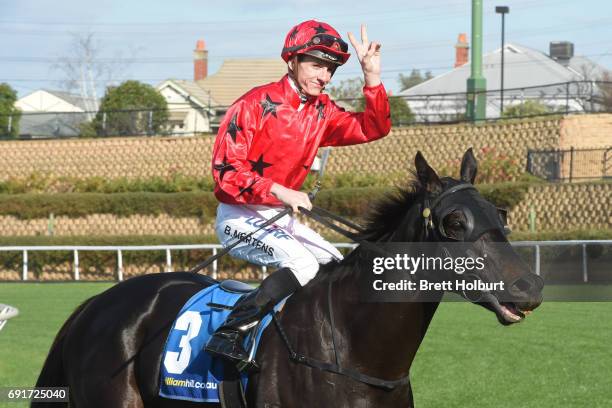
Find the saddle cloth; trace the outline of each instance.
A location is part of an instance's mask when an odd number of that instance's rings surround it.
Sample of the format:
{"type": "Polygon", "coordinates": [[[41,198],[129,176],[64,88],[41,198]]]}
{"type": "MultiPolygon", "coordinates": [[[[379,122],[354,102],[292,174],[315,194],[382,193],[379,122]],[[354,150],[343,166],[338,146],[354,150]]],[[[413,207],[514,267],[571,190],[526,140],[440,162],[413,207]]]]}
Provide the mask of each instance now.
{"type": "MultiPolygon", "coordinates": [[[[162,356],[160,375],[160,384],[159,395],[166,398],[210,403],[219,402],[219,383],[224,380],[223,363],[219,358],[214,358],[203,350],[209,338],[219,326],[223,324],[233,306],[244,293],[229,292],[219,284],[215,284],[200,291],[190,298],[182,308],[169,333],[162,356]]],[[[253,349],[253,354],[257,349],[261,335],[272,319],[272,314],[268,314],[261,322],[257,329],[245,339],[245,349],[253,349]]],[[[247,383],[247,374],[242,374],[241,379],[245,390],[247,383]]],[[[284,299],[275,308],[275,312],[283,305],[284,299]]]]}

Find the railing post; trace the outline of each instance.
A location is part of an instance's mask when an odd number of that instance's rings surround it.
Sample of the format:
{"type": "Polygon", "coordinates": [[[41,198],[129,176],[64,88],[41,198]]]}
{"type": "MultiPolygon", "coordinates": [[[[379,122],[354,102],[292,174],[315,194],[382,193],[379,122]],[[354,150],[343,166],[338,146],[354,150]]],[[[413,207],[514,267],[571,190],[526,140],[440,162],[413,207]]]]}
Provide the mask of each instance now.
{"type": "Polygon", "coordinates": [[[583,282],[586,283],[588,282],[588,276],[587,261],[587,257],[586,244],[582,243],[582,266],[583,278],[583,282]]]}
{"type": "Polygon", "coordinates": [[[122,251],[120,248],[117,252],[117,260],[118,268],[117,273],[118,277],[118,281],[123,281],[123,268],[122,251]]]}
{"type": "MultiPolygon", "coordinates": [[[[213,266],[212,277],[213,279],[217,279],[218,269],[218,261],[216,260],[213,261],[213,266]]],[[[213,256],[216,256],[217,254],[217,248],[213,248],[213,256]]]]}
{"type": "Polygon", "coordinates": [[[567,82],[566,85],[566,110],[565,114],[567,115],[569,112],[569,92],[570,82],[567,82]]]}
{"type": "Polygon", "coordinates": [[[78,250],[75,249],[73,253],[74,259],[74,277],[75,281],[79,281],[80,280],[79,261],[78,250]]]}
{"type": "Polygon", "coordinates": [[[540,247],[539,245],[535,245],[535,272],[537,276],[540,276],[541,271],[540,270],[541,266],[540,261],[540,247]]]}
{"type": "Polygon", "coordinates": [[[262,282],[267,276],[267,268],[264,264],[264,266],[262,266],[262,282]]]}
{"type": "Polygon", "coordinates": [[[171,252],[169,248],[167,248],[166,251],[166,272],[172,272],[172,265],[171,252]]]}
{"type": "Polygon", "coordinates": [[[569,177],[569,181],[571,184],[573,177],[574,157],[574,148],[572,145],[570,148],[570,162],[569,177]]]}
{"type": "Polygon", "coordinates": [[[152,134],[153,132],[153,111],[149,111],[148,114],[148,134],[152,134]]]}
{"type": "Polygon", "coordinates": [[[27,250],[23,250],[23,261],[22,276],[22,280],[28,280],[28,254],[27,250]]]}

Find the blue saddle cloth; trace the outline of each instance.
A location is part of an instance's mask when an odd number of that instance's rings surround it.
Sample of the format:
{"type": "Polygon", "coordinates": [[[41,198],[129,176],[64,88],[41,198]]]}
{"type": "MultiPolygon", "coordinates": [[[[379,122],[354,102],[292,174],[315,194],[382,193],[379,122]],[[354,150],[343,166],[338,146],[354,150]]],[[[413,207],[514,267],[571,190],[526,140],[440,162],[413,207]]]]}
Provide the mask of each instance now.
{"type": "MultiPolygon", "coordinates": [[[[169,333],[162,356],[159,395],[166,398],[192,401],[197,402],[219,402],[219,383],[224,380],[223,363],[219,358],[214,358],[203,350],[205,345],[212,334],[225,320],[231,311],[231,307],[236,303],[243,294],[226,291],[217,284],[204,289],[192,296],[182,308],[169,333]]],[[[262,320],[258,329],[255,333],[254,346],[257,349],[261,335],[272,319],[271,313],[262,320]]],[[[244,373],[241,377],[245,389],[247,382],[247,377],[244,373]]],[[[251,336],[245,340],[245,346],[251,343],[251,336]]],[[[278,310],[284,301],[281,301],[274,310],[278,310]]]]}

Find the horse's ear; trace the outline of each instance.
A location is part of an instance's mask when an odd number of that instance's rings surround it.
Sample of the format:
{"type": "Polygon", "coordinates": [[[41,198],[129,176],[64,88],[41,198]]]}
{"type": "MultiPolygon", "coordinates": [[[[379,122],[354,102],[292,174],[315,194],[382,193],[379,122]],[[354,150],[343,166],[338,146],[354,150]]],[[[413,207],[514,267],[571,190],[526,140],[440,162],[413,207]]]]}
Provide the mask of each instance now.
{"type": "Polygon", "coordinates": [[[421,185],[425,187],[426,191],[430,193],[439,193],[442,189],[442,184],[438,176],[434,170],[429,166],[426,160],[419,150],[415,157],[415,165],[418,179],[421,185]]]}
{"type": "Polygon", "coordinates": [[[474,184],[475,179],[477,174],[477,163],[471,147],[465,153],[462,159],[460,173],[460,177],[462,181],[467,182],[474,184]]]}

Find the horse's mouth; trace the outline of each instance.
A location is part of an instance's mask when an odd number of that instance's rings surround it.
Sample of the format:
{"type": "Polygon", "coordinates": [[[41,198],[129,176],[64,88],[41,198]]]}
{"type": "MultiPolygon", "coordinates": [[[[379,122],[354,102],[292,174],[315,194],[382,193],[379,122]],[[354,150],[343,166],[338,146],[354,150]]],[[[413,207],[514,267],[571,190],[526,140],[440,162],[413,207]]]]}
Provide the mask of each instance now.
{"type": "Polygon", "coordinates": [[[516,323],[522,321],[526,316],[524,312],[517,308],[514,303],[503,302],[499,304],[500,313],[502,317],[506,322],[511,323],[516,323]]]}
{"type": "Polygon", "coordinates": [[[501,302],[493,295],[489,293],[484,296],[481,303],[495,313],[500,323],[507,325],[520,322],[526,318],[526,316],[532,312],[527,310],[521,310],[514,302],[501,302]]]}

